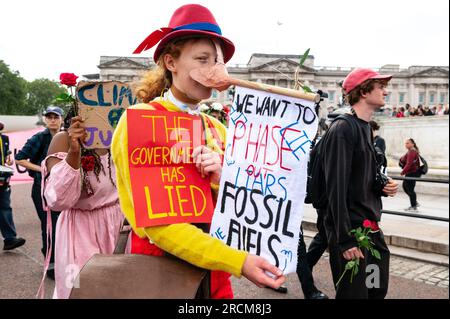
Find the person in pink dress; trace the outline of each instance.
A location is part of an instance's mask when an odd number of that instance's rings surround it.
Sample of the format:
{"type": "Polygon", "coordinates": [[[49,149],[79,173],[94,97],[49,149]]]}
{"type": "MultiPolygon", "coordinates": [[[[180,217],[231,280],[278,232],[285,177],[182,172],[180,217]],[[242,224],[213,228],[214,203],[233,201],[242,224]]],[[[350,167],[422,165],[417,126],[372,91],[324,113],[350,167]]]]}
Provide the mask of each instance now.
{"type": "Polygon", "coordinates": [[[124,216],[121,211],[115,181],[115,168],[110,155],[110,151],[106,149],[86,150],[81,146],[79,141],[84,141],[87,135],[81,116],[71,118],[71,124],[67,131],[63,131],[55,135],[49,147],[47,158],[42,162],[43,176],[45,176],[43,183],[43,195],[46,205],[53,210],[61,211],[56,228],[55,263],[55,290],[52,298],[68,299],[72,288],[77,288],[76,278],[81,269],[90,258],[96,253],[109,254],[113,253],[124,216]]]}

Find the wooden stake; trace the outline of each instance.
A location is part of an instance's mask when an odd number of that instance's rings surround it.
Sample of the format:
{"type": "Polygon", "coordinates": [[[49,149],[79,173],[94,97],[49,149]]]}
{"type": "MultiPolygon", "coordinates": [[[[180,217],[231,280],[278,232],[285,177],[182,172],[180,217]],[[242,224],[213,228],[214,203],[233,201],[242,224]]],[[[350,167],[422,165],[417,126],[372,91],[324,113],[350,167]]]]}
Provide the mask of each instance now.
{"type": "Polygon", "coordinates": [[[311,93],[285,88],[255,82],[239,79],[229,77],[229,79],[232,85],[234,85],[257,90],[293,97],[315,102],[318,103],[320,100],[320,95],[315,93],[311,93]]]}

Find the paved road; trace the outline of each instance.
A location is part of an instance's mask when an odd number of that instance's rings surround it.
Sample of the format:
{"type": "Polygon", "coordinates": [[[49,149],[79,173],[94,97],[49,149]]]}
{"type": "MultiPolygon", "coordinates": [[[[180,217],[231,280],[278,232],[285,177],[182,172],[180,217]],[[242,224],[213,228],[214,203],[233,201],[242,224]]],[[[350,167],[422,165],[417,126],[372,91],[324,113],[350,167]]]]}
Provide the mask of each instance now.
{"type": "MultiPolygon", "coordinates": [[[[7,252],[0,251],[0,298],[34,298],[38,288],[42,274],[42,268],[43,258],[40,252],[41,243],[39,223],[30,198],[31,184],[23,184],[13,186],[13,192],[12,196],[15,222],[19,235],[27,238],[27,244],[13,251],[7,252]]],[[[391,265],[390,289],[387,298],[417,298],[448,299],[448,267],[439,266],[410,260],[403,258],[393,257],[391,265]]],[[[303,298],[298,280],[295,274],[289,274],[287,284],[289,290],[287,294],[281,294],[268,289],[259,289],[247,280],[232,278],[236,298],[287,298],[292,299],[303,298]]],[[[314,272],[316,285],[331,297],[335,296],[326,254],[320,261],[314,272]]],[[[47,279],[45,281],[46,298],[50,298],[53,290],[53,282],[47,279]]]]}

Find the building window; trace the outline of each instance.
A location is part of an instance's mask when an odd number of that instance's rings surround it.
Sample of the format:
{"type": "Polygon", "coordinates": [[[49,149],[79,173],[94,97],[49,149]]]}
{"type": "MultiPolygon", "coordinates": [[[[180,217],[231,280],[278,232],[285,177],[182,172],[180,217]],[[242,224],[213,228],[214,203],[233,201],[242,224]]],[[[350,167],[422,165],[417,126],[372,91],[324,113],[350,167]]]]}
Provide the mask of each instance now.
{"type": "Polygon", "coordinates": [[[217,99],[218,97],[218,92],[216,90],[212,90],[212,97],[213,99],[217,99]]]}
{"type": "Polygon", "coordinates": [[[286,88],[287,86],[287,80],[283,79],[280,79],[278,82],[280,87],[286,88]]]}
{"type": "Polygon", "coordinates": [[[335,99],[335,91],[328,91],[328,101],[331,103],[333,103],[335,99]]]}
{"type": "Polygon", "coordinates": [[[423,104],[425,99],[425,94],[424,92],[420,92],[419,95],[419,104],[423,104]]]}
{"type": "Polygon", "coordinates": [[[267,82],[268,85],[275,85],[275,83],[274,79],[268,79],[267,82]]]}
{"type": "Polygon", "coordinates": [[[440,102],[441,104],[445,104],[446,103],[446,99],[447,93],[441,93],[440,96],[440,102]]]}
{"type": "Polygon", "coordinates": [[[435,93],[430,93],[429,98],[429,102],[430,104],[434,104],[435,102],[435,93]]]}
{"type": "Polygon", "coordinates": [[[404,103],[405,93],[399,93],[399,104],[403,104],[404,103]]]}
{"type": "Polygon", "coordinates": [[[390,102],[391,93],[389,93],[389,94],[385,96],[385,102],[389,104],[390,102]]]}

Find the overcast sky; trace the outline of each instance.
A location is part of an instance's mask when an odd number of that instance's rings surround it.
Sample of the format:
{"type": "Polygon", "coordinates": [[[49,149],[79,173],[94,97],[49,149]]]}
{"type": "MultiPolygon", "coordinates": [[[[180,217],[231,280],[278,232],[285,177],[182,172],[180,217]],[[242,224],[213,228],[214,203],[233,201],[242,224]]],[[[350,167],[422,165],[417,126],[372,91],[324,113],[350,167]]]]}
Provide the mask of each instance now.
{"type": "MultiPolygon", "coordinates": [[[[131,56],[134,49],[146,36],[156,29],[167,25],[174,10],[185,3],[198,3],[207,6],[214,14],[225,36],[236,44],[236,52],[230,64],[247,63],[252,53],[302,54],[307,48],[311,48],[310,54],[314,55],[316,66],[349,66],[379,67],[385,64],[398,64],[402,67],[413,65],[449,65],[449,0],[411,0],[407,1],[387,0],[316,0],[312,1],[290,0],[203,0],[191,1],[173,0],[73,0],[16,0],[1,2],[0,35],[0,58],[28,80],[44,77],[57,80],[61,72],[72,72],[78,75],[100,72],[97,67],[101,55],[131,56]]],[[[153,48],[137,56],[152,56],[153,48]]]]}

